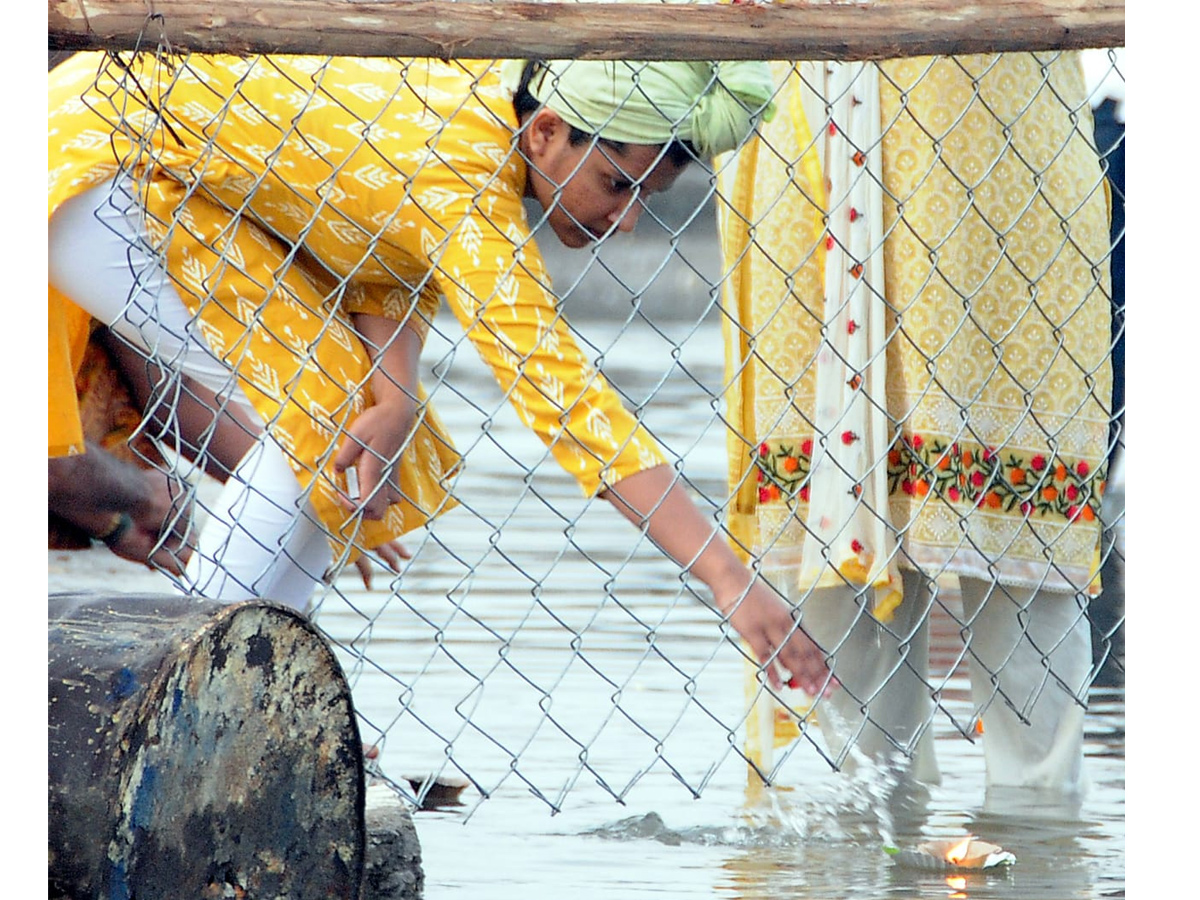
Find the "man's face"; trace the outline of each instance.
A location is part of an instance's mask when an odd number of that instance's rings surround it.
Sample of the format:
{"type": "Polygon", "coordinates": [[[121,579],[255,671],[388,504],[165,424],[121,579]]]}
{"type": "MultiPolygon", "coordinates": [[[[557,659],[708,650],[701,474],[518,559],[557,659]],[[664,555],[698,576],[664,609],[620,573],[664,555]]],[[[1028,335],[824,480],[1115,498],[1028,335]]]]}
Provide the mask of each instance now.
{"type": "Polygon", "coordinates": [[[627,144],[618,148],[608,143],[590,142],[572,146],[569,139],[570,127],[552,111],[543,109],[535,113],[523,135],[522,147],[529,165],[529,192],[548,213],[547,221],[558,238],[566,247],[583,248],[611,231],[633,231],[642,210],[642,203],[648,196],[671,187],[683,168],[661,156],[661,146],[627,144]]]}

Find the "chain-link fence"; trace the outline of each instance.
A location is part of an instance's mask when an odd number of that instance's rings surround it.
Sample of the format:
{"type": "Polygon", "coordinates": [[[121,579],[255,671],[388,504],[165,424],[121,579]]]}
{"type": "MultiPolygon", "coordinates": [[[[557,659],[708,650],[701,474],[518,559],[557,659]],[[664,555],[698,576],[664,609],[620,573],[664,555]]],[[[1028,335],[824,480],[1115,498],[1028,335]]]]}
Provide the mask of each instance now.
{"type": "MultiPolygon", "coordinates": [[[[51,86],[51,239],[72,247],[84,295],[100,282],[104,246],[127,277],[112,306],[63,290],[139,350],[125,374],[144,417],[141,428],[193,502],[192,560],[180,587],[220,599],[264,596],[311,609],[353,677],[365,741],[385,747],[385,771],[464,776],[485,796],[516,779],[557,809],[581,776],[621,798],[649,771],[666,768],[697,796],[720,764],[743,756],[766,780],[781,777],[792,753],[820,753],[835,767],[902,752],[927,770],[935,727],[983,739],[991,776],[1028,763],[1029,732],[1071,731],[1098,676],[1121,680],[1123,490],[1108,489],[1122,452],[1123,216],[1123,161],[1123,142],[1093,125],[1103,97],[1072,52],[1040,52],[863,62],[773,63],[771,109],[738,151],[691,161],[672,190],[654,193],[602,153],[626,200],[602,228],[570,205],[563,173],[541,171],[524,155],[502,61],[189,55],[160,52],[80,54],[57,68],[51,86]],[[743,559],[773,585],[826,656],[835,679],[826,697],[772,686],[701,579],[671,562],[602,497],[630,474],[663,465],[743,559]],[[350,432],[389,458],[357,457],[358,490],[341,469],[350,432]],[[553,245],[574,228],[588,246],[565,255],[553,245]],[[526,195],[527,178],[552,182],[544,205],[526,195]],[[394,488],[373,477],[398,458],[394,488]],[[971,691],[952,690],[950,678],[965,667],[971,691]],[[54,231],[77,211],[84,231],[54,231]]],[[[1070,759],[1045,780],[1073,780],[1070,759]]],[[[1123,86],[1114,55],[1101,63],[1123,86]]]]}

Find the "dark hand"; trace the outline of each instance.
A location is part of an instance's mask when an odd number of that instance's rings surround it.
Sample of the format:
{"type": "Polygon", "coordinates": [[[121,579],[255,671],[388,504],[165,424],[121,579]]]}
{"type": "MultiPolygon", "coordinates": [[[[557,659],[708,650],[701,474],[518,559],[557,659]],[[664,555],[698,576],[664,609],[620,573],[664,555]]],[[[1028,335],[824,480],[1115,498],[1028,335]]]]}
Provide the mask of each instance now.
{"type": "Polygon", "coordinates": [[[145,470],[148,499],[135,509],[125,513],[129,523],[104,541],[118,556],[178,575],[182,574],[193,551],[193,490],[187,485],[156,469],[145,470]]]}

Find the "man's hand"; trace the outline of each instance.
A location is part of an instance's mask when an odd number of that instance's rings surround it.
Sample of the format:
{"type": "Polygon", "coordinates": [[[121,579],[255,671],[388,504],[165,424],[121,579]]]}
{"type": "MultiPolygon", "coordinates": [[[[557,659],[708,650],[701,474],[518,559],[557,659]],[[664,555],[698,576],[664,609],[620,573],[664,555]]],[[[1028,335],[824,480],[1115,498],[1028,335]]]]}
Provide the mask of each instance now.
{"type": "Polygon", "coordinates": [[[196,536],[192,532],[194,506],[192,491],[159,470],[144,470],[148,491],[147,501],[138,508],[125,513],[129,518],[129,525],[122,533],[104,541],[118,556],[155,567],[175,575],[182,575],[193,551],[192,542],[196,536]]]}
{"type": "Polygon", "coordinates": [[[358,498],[342,495],[342,505],[349,511],[361,510],[366,519],[381,520],[390,505],[400,500],[400,489],[393,478],[401,449],[412,427],[416,412],[416,401],[402,395],[366,408],[347,430],[346,435],[334,459],[334,470],[340,473],[354,465],[359,491],[358,498]]]}
{"type": "Polygon", "coordinates": [[[117,458],[97,444],[88,441],[86,452],[82,455],[48,459],[48,510],[104,542],[119,556],[149,566],[156,566],[173,574],[181,574],[191,554],[193,504],[191,486],[160,470],[143,468],[117,458]]]}

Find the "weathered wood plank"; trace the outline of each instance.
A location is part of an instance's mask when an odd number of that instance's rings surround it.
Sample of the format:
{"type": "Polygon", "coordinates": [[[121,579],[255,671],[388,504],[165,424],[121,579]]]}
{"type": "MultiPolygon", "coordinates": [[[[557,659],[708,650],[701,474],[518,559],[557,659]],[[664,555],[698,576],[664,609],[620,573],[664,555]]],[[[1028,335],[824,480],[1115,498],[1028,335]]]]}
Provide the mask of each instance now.
{"type": "Polygon", "coordinates": [[[707,5],[538,2],[442,2],[438,0],[260,0],[252,4],[230,0],[155,0],[149,19],[145,0],[49,0],[49,49],[152,49],[160,40],[177,50],[244,53],[259,52],[377,56],[600,58],[679,59],[876,59],[935,54],[1124,46],[1124,0],[890,0],[886,2],[778,2],[769,4],[707,5]]]}

